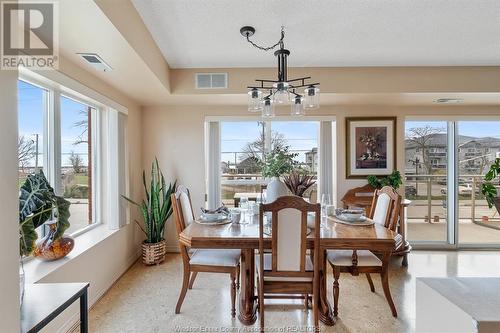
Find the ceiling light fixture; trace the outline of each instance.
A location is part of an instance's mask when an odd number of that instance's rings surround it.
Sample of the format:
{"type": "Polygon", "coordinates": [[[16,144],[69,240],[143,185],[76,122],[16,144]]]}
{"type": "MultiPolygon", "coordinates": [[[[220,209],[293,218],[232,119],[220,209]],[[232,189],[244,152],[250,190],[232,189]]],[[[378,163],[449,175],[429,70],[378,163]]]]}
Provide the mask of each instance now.
{"type": "Polygon", "coordinates": [[[254,80],[261,84],[254,86],[248,86],[248,110],[252,112],[262,112],[262,117],[271,117],[275,116],[274,106],[291,103],[291,115],[298,116],[304,115],[307,109],[315,109],[319,108],[319,83],[309,83],[305,82],[312,77],[305,77],[290,79],[287,76],[287,59],[291,52],[284,48],[284,39],[285,35],[284,28],[281,29],[281,37],[277,43],[268,47],[259,46],[249,39],[255,34],[255,28],[248,26],[240,28],[241,35],[253,46],[261,50],[267,51],[280,47],[273,53],[278,59],[278,80],[258,79],[254,80]],[[297,92],[302,88],[305,88],[302,95],[297,92]],[[268,94],[264,97],[264,92],[268,94]]]}

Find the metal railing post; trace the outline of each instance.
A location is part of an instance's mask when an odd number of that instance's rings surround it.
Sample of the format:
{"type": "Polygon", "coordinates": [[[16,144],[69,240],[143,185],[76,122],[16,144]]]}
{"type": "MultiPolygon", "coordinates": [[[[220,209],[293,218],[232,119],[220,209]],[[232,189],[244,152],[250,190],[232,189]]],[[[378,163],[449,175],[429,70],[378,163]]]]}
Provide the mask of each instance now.
{"type": "Polygon", "coordinates": [[[428,206],[428,213],[429,223],[432,223],[432,183],[431,176],[428,176],[427,190],[428,206]]]}
{"type": "Polygon", "coordinates": [[[473,223],[475,220],[475,199],[476,181],[476,177],[474,176],[472,176],[472,184],[471,203],[471,219],[473,223]]]}

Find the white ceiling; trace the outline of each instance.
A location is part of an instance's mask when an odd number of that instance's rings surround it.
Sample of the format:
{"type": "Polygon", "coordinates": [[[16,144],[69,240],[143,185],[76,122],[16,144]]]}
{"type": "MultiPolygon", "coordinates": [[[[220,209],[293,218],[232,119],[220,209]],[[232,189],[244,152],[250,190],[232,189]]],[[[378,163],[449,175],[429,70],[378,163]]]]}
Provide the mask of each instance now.
{"type": "Polygon", "coordinates": [[[272,44],[278,40],[281,24],[286,28],[285,46],[292,51],[288,65],[297,67],[366,66],[417,66],[500,65],[500,0],[316,0],[312,1],[296,0],[219,0],[215,1],[199,0],[132,0],[138,11],[169,64],[174,68],[229,67],[275,67],[275,60],[271,52],[263,52],[251,47],[238,32],[243,25],[251,25],[256,28],[255,41],[262,44],[272,44]]]}

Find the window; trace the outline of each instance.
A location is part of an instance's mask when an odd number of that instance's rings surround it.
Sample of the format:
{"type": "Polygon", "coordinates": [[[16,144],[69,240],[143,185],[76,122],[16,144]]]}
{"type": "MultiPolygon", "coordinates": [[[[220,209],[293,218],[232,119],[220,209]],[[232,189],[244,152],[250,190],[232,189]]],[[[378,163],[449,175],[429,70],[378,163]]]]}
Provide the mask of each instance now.
{"type": "Polygon", "coordinates": [[[92,120],[95,110],[91,107],[64,96],[61,96],[60,100],[61,146],[61,170],[60,175],[61,189],[60,193],[71,202],[70,210],[71,216],[71,225],[67,232],[70,233],[82,229],[93,222],[92,199],[93,178],[92,180],[93,169],[92,156],[93,156],[92,131],[92,120]]]}
{"type": "MultiPolygon", "coordinates": [[[[93,223],[98,222],[96,211],[95,197],[99,194],[95,189],[98,167],[95,162],[98,151],[98,134],[97,109],[48,85],[38,84],[33,83],[28,80],[18,80],[18,117],[19,137],[18,141],[19,183],[20,187],[29,174],[33,173],[38,169],[42,169],[57,194],[62,196],[71,202],[70,211],[70,227],[66,232],[71,234],[79,231],[93,223]],[[51,99],[55,103],[48,103],[51,99]]],[[[40,236],[44,230],[38,230],[40,236]]]]}
{"type": "MultiPolygon", "coordinates": [[[[296,154],[295,160],[296,166],[318,179],[319,163],[319,139],[320,121],[220,121],[220,196],[223,203],[228,206],[234,206],[235,198],[244,193],[248,194],[259,193],[262,185],[268,183],[261,175],[261,163],[266,152],[279,148],[287,147],[291,153],[296,154]]],[[[313,203],[317,201],[317,183],[305,193],[313,203]]]]}
{"type": "MultiPolygon", "coordinates": [[[[28,175],[40,169],[44,170],[44,152],[47,145],[45,133],[45,124],[47,108],[47,102],[48,94],[47,90],[23,81],[18,81],[18,172],[19,178],[18,183],[20,188],[28,175]]],[[[40,237],[43,235],[43,227],[41,226],[36,230],[40,237]]]]}

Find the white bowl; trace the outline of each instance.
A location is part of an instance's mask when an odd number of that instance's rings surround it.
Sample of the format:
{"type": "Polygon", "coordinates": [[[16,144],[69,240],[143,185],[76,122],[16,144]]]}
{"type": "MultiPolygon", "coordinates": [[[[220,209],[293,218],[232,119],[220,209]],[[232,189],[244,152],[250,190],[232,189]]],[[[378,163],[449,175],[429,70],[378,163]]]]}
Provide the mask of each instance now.
{"type": "Polygon", "coordinates": [[[349,210],[347,209],[342,211],[341,215],[347,219],[351,221],[357,221],[363,216],[364,212],[363,210],[349,210]]]}
{"type": "Polygon", "coordinates": [[[202,213],[201,218],[202,219],[210,222],[222,220],[228,217],[227,216],[225,213],[202,213]]]}

